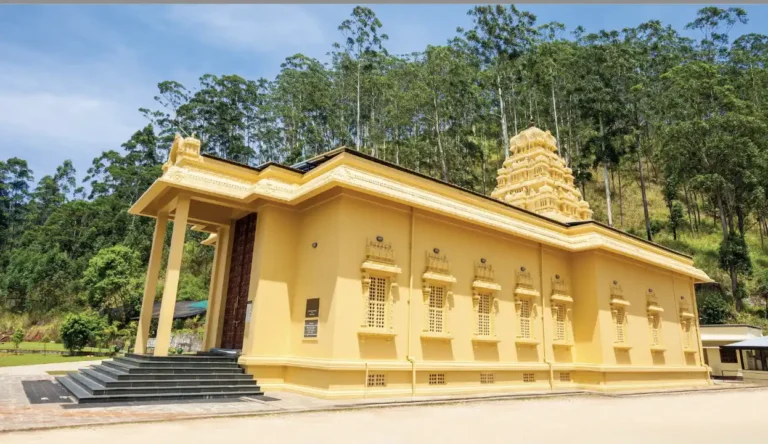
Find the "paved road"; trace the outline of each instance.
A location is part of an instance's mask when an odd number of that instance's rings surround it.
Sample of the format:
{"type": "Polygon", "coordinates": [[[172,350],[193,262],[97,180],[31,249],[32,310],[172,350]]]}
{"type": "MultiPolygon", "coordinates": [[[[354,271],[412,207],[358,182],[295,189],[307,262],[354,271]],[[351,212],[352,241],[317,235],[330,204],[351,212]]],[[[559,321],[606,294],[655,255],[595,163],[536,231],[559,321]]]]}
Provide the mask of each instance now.
{"type": "Polygon", "coordinates": [[[279,443],[353,443],[357,444],[400,443],[629,443],[709,443],[768,442],[768,433],[765,427],[765,407],[768,403],[768,390],[742,390],[678,395],[659,395],[625,398],[589,397],[473,403],[453,405],[391,408],[350,411],[279,415],[263,417],[197,420],[144,424],[135,424],[0,434],[2,444],[33,443],[81,444],[98,443],[120,444],[125,443],[215,443],[238,442],[279,443]]]}

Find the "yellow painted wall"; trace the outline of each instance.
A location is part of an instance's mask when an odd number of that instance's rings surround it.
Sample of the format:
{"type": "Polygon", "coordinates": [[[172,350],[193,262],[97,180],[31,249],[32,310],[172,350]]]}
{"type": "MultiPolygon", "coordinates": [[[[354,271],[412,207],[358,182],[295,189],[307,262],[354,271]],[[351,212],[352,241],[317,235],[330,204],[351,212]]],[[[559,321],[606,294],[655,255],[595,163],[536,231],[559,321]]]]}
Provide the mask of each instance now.
{"type": "Polygon", "coordinates": [[[300,210],[269,205],[259,208],[250,299],[254,301],[252,320],[246,327],[246,339],[241,360],[263,385],[326,396],[383,396],[416,392],[422,394],[550,387],[547,362],[555,364],[553,387],[660,386],[708,383],[696,353],[687,360],[682,348],[678,309],[679,296],[690,298],[690,280],[607,253],[569,253],[464,224],[399,205],[347,192],[323,198],[300,210]],[[360,337],[365,303],[361,281],[366,242],[380,236],[393,247],[401,273],[396,276],[391,316],[394,338],[360,337]],[[457,278],[447,305],[446,328],[453,338],[449,341],[421,338],[426,315],[421,283],[426,264],[426,253],[437,247],[450,260],[450,274],[457,278]],[[472,342],[476,319],[472,301],[473,266],[483,258],[494,267],[502,291],[496,292],[495,334],[499,343],[472,342]],[[542,294],[535,302],[533,336],[542,342],[534,346],[516,344],[515,272],[522,267],[531,272],[535,288],[542,294]],[[573,298],[571,324],[574,348],[552,347],[553,325],[551,307],[552,279],[557,274],[566,280],[573,298]],[[621,284],[628,307],[627,341],[633,347],[627,351],[614,351],[615,330],[610,311],[610,284],[615,280],[621,284]],[[667,350],[664,354],[651,353],[645,294],[652,287],[662,308],[662,344],[667,350]],[[319,338],[303,339],[306,299],[320,298],[319,338]],[[365,387],[366,365],[369,373],[386,373],[387,387],[365,387]],[[428,385],[429,373],[445,373],[446,386],[428,385]],[[481,371],[494,372],[495,384],[479,384],[481,371]],[[613,373],[616,366],[637,366],[638,371],[613,373]],[[522,383],[523,372],[536,374],[535,383],[522,383]],[[559,372],[570,372],[573,383],[558,381],[559,372]],[[415,386],[412,371],[409,355],[415,360],[415,386]],[[589,365],[579,370],[570,370],[573,365],[589,365]],[[411,264],[411,228],[413,232],[413,251],[411,264]],[[691,365],[690,373],[679,369],[691,365]]]}

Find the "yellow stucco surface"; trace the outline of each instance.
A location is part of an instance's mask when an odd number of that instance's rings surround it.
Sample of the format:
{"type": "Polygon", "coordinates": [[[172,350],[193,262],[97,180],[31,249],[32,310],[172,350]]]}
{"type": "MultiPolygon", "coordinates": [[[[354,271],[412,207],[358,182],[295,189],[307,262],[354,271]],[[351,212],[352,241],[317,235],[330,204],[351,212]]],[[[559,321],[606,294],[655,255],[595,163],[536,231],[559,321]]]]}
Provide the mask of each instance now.
{"type": "MultiPolygon", "coordinates": [[[[190,199],[188,219],[199,230],[217,233],[248,213],[258,214],[248,297],[253,307],[245,329],[240,363],[268,390],[289,390],[325,397],[353,397],[488,392],[586,387],[598,390],[708,385],[707,367],[702,362],[693,284],[710,278],[694,267],[691,259],[590,221],[570,224],[554,220],[405,171],[357,153],[337,149],[305,171],[271,165],[254,170],[202,156],[180,138],[162,176],[130,210],[153,218],[162,213],[174,220],[174,203],[183,195],[190,199]],[[319,299],[316,337],[305,337],[305,309],[308,299],[319,299]],[[655,334],[648,315],[660,316],[655,334]],[[659,339],[653,347],[652,333],[659,339]]],[[[212,311],[219,313],[226,300],[226,285],[211,290],[212,311]]],[[[222,334],[220,320],[216,332],[207,332],[206,345],[214,347],[222,334]]],[[[213,236],[207,243],[220,248],[213,236]]]]}

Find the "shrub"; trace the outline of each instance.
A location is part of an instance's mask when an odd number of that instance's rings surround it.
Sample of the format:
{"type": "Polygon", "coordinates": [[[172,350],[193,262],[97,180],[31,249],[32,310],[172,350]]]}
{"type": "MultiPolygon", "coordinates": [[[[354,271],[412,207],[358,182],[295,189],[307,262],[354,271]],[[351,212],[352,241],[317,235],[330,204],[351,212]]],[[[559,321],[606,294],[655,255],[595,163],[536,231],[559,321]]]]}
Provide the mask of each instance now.
{"type": "Polygon", "coordinates": [[[698,305],[700,320],[701,324],[724,324],[728,322],[732,316],[733,311],[731,305],[720,292],[712,291],[706,291],[699,296],[698,305]]]}
{"type": "Polygon", "coordinates": [[[18,350],[20,343],[24,341],[25,331],[21,328],[17,328],[11,337],[11,339],[14,344],[16,349],[18,350]]]}
{"type": "Polygon", "coordinates": [[[72,353],[82,350],[86,346],[93,343],[98,340],[100,334],[104,331],[106,324],[104,320],[94,313],[87,313],[72,314],[68,315],[61,327],[60,334],[64,346],[72,353]]]}

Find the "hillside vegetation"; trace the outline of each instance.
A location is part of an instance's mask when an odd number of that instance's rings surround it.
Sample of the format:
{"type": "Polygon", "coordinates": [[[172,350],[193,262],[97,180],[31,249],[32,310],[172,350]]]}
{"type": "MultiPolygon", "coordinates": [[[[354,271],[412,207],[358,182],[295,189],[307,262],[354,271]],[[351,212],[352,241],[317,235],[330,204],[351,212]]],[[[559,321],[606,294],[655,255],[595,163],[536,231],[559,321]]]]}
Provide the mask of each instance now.
{"type": "MultiPolygon", "coordinates": [[[[636,235],[693,255],[696,263],[721,284],[700,295],[702,322],[762,322],[768,290],[767,259],[763,245],[768,211],[768,36],[748,33],[732,40],[730,33],[749,19],[740,8],[703,7],[686,27],[699,37],[691,39],[656,19],[632,28],[586,33],[583,28],[567,29],[560,23],[539,23],[534,15],[505,4],[470,8],[471,29],[458,29],[451,40],[409,55],[388,53],[386,27],[369,8],[355,7],[339,27],[339,42],[331,47],[327,64],[302,54],[288,55],[274,79],[246,79],[236,74],[203,74],[194,87],[171,80],[158,83],[158,92],[140,112],[149,121],[120,147],[110,147],[94,159],[81,183],[70,160],[53,171],[33,173],[24,158],[0,159],[0,341],[23,326],[29,339],[55,336],[64,314],[92,310],[107,318],[110,331],[130,331],[131,321],[138,314],[154,221],[127,215],[127,209],[159,175],[175,133],[199,137],[204,152],[252,166],[269,161],[291,164],[342,145],[487,195],[495,186],[496,171],[505,159],[509,139],[531,122],[557,136],[558,147],[595,212],[594,218],[636,235]]],[[[203,235],[189,231],[178,300],[206,299],[212,258],[212,249],[199,244],[203,235]]]]}

